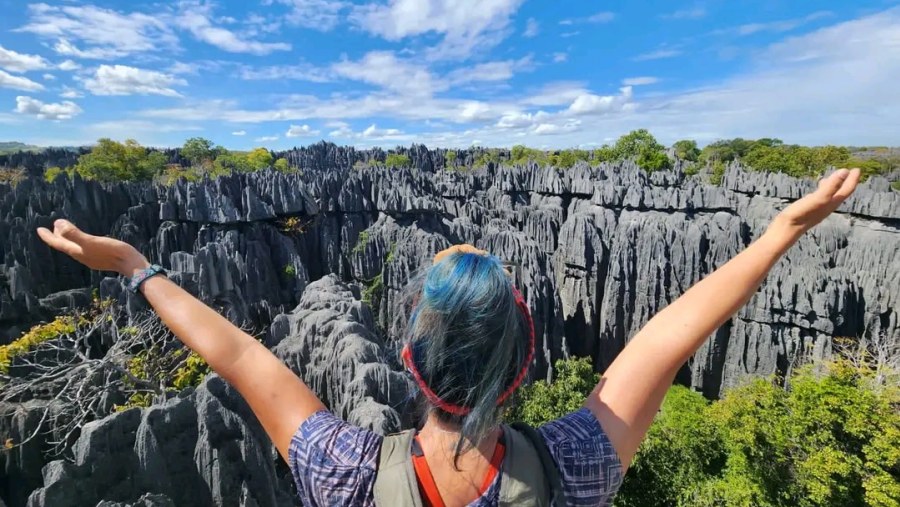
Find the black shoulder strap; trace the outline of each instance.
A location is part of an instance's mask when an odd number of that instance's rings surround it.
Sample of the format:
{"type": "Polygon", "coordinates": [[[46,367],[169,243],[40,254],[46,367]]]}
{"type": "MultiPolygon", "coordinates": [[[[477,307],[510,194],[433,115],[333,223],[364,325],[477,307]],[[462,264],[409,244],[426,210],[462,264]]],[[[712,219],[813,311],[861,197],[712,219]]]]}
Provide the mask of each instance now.
{"type": "Polygon", "coordinates": [[[534,447],[538,454],[551,489],[551,506],[556,507],[562,507],[567,505],[567,500],[561,480],[561,476],[555,462],[549,452],[542,436],[534,428],[527,424],[520,422],[516,422],[511,425],[511,427],[527,437],[534,447]]]}

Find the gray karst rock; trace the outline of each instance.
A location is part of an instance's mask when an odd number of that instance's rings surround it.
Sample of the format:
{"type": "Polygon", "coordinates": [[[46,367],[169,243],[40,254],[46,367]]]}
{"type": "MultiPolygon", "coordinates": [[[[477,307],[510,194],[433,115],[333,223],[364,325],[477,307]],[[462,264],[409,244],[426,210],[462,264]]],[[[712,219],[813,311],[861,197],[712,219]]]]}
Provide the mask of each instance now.
{"type": "MultiPolygon", "coordinates": [[[[397,358],[397,343],[403,333],[411,286],[441,248],[468,241],[516,266],[517,283],[533,312],[539,347],[531,373],[537,378],[552,376],[553,361],[571,355],[590,355],[598,369],[606,368],[635,333],[654,314],[761,234],[777,211],[815,186],[811,182],[729,166],[719,187],[677,170],[647,174],[631,163],[574,166],[567,170],[530,165],[444,172],[444,152],[417,146],[405,150],[412,168],[382,168],[383,150],[359,151],[322,143],[283,154],[302,172],[287,175],[271,171],[159,187],[148,183],[104,185],[79,179],[28,180],[13,188],[0,185],[0,344],[16,338],[34,324],[90,305],[94,296],[115,300],[133,315],[147,307],[108,273],[93,273],[41,244],[33,230],[64,216],[89,232],[121,237],[170,270],[175,281],[238,324],[264,336],[265,343],[310,385],[333,411],[352,422],[384,433],[415,424],[408,405],[415,393],[397,358]]],[[[0,404],[0,436],[19,442],[36,433],[37,439],[0,455],[0,498],[11,506],[295,505],[289,474],[240,396],[214,374],[197,387],[150,407],[105,415],[84,427],[61,457],[47,451],[55,427],[40,416],[55,410],[46,389],[16,403],[0,404]]],[[[836,213],[804,238],[776,266],[758,293],[702,347],[677,378],[713,398],[746,375],[787,373],[802,355],[829,356],[835,338],[900,334],[900,195],[882,178],[872,178],[836,213]]],[[[14,360],[12,374],[26,376],[28,369],[14,360]]],[[[114,345],[104,338],[96,344],[98,354],[114,345]]],[[[459,152],[460,160],[475,160],[478,152],[459,152]]]]}

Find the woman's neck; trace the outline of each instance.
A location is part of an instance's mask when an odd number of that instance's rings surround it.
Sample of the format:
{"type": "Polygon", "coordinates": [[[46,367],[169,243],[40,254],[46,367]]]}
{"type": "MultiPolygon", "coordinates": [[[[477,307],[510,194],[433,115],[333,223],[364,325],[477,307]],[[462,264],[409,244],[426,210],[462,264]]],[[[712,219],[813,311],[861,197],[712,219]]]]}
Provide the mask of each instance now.
{"type": "MultiPolygon", "coordinates": [[[[430,414],[419,433],[420,442],[431,449],[433,453],[444,455],[452,462],[460,436],[460,427],[440,421],[434,414],[430,414]]],[[[487,437],[474,448],[469,449],[460,456],[460,466],[469,459],[474,458],[478,461],[485,459],[490,460],[500,435],[500,428],[498,427],[490,432],[487,437]]]]}

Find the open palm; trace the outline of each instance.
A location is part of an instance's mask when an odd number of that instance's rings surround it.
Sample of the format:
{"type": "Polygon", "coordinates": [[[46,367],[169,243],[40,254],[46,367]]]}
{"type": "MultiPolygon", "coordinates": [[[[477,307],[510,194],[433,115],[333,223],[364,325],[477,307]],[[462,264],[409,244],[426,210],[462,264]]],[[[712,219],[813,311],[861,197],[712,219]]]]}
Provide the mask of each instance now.
{"type": "Polygon", "coordinates": [[[796,201],[783,210],[776,219],[781,221],[790,227],[804,233],[819,223],[838,208],[854,191],[859,181],[860,175],[860,169],[847,170],[841,169],[821,180],[817,190],[796,201]]]}
{"type": "Polygon", "coordinates": [[[113,238],[90,235],[82,231],[69,221],[61,219],[55,221],[53,232],[45,228],[38,228],[38,234],[43,241],[53,248],[66,254],[93,270],[106,271],[113,271],[130,277],[137,270],[146,267],[147,262],[141,254],[133,247],[127,243],[113,238]]]}

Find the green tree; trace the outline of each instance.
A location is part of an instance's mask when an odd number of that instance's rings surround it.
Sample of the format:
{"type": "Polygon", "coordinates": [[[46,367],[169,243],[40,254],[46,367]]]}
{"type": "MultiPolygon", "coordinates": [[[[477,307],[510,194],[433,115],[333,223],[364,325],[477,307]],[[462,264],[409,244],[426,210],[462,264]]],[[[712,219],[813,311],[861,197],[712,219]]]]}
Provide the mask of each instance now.
{"type": "Polygon", "coordinates": [[[524,422],[535,427],[577,410],[582,407],[587,397],[599,381],[599,375],[594,373],[590,357],[559,360],[555,363],[555,377],[552,383],[540,380],[522,388],[517,396],[516,400],[507,411],[506,416],[508,420],[524,422]]]}
{"type": "Polygon", "coordinates": [[[698,147],[696,141],[692,140],[682,140],[675,143],[673,146],[676,156],[680,159],[692,162],[698,162],[701,151],[698,147]]]}
{"type": "Polygon", "coordinates": [[[394,168],[406,167],[410,166],[411,162],[409,157],[404,154],[391,153],[386,156],[385,164],[387,167],[394,168]]]}
{"type": "Polygon", "coordinates": [[[187,140],[181,149],[182,156],[188,159],[192,165],[197,166],[203,165],[204,162],[208,163],[216,158],[216,153],[213,148],[213,142],[207,139],[200,137],[194,137],[187,140]]]}
{"type": "Polygon", "coordinates": [[[67,171],[57,166],[47,169],[44,174],[44,178],[48,183],[52,183],[54,181],[59,177],[64,175],[69,177],[70,173],[67,171]]]}
{"type": "Polygon", "coordinates": [[[247,164],[251,171],[258,171],[272,166],[274,159],[272,153],[265,148],[260,147],[254,149],[246,155],[247,164]]]}
{"type": "Polygon", "coordinates": [[[165,155],[157,151],[150,151],[133,140],[126,140],[123,144],[107,138],[99,139],[97,145],[88,153],[81,156],[76,164],[75,169],[83,178],[107,182],[135,180],[147,180],[151,179],[165,168],[167,161],[165,155]]]}
{"type": "Polygon", "coordinates": [[[602,147],[594,150],[592,154],[594,161],[599,163],[606,162],[610,162],[616,160],[617,156],[616,152],[614,148],[608,145],[603,145],[602,147]]]}
{"type": "Polygon", "coordinates": [[[455,168],[457,163],[458,155],[457,151],[453,150],[448,150],[445,154],[445,168],[449,169],[450,168],[455,168]]]}
{"type": "Polygon", "coordinates": [[[283,173],[287,173],[296,172],[296,168],[291,168],[286,158],[280,158],[275,161],[273,165],[274,169],[278,171],[283,173]]]}
{"type": "Polygon", "coordinates": [[[627,474],[616,503],[620,507],[662,507],[686,502],[697,493],[704,483],[721,470],[724,465],[725,453],[718,429],[707,416],[709,403],[702,395],[682,386],[673,386],[669,391],[627,474]]]}
{"type": "Polygon", "coordinates": [[[670,167],[670,162],[665,153],[665,147],[658,143],[654,137],[645,129],[638,129],[620,137],[617,141],[613,149],[618,160],[634,158],[637,164],[642,168],[648,171],[654,171],[670,167]]]}

